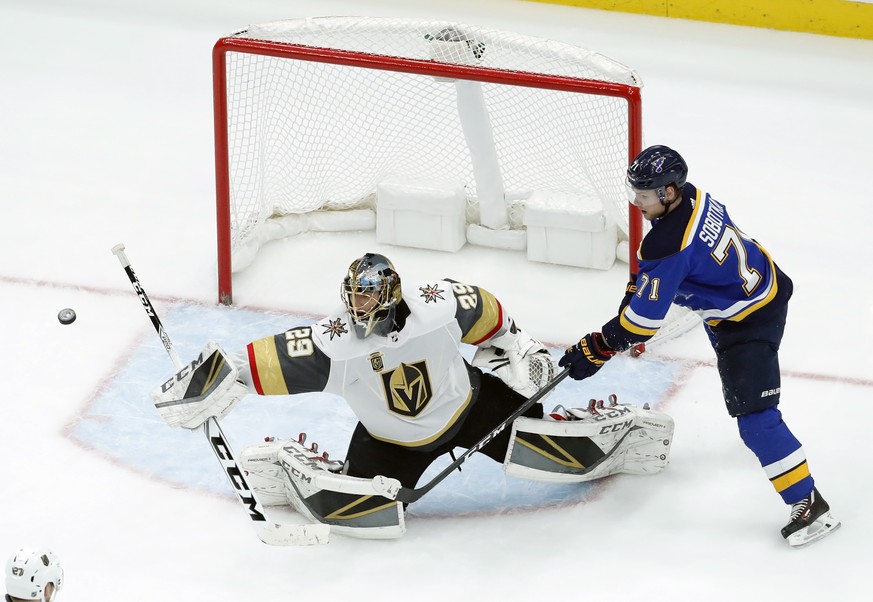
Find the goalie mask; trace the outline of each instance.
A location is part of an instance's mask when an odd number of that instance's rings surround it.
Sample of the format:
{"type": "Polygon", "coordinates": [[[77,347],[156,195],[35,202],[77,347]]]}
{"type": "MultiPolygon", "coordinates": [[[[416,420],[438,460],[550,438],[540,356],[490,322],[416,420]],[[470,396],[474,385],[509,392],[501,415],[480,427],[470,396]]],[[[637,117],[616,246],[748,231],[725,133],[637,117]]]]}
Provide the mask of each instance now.
{"type": "Polygon", "coordinates": [[[386,337],[393,327],[397,306],[401,299],[400,278],[389,259],[380,254],[368,253],[351,263],[341,288],[341,296],[352,322],[356,335],[362,339],[373,333],[386,337]]]}
{"type": "Polygon", "coordinates": [[[43,602],[52,602],[57,596],[57,591],[63,587],[64,572],[55,554],[47,549],[20,549],[9,558],[6,565],[5,578],[6,592],[11,597],[28,600],[37,600],[43,602]]]}

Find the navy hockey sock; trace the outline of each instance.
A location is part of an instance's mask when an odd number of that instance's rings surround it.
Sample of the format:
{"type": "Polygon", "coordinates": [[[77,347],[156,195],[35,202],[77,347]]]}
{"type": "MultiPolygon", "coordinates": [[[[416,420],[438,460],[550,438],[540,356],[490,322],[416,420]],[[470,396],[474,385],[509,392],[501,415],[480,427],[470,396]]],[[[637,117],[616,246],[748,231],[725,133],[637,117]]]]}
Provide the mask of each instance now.
{"type": "Polygon", "coordinates": [[[747,447],[755,453],[771,482],[786,504],[793,504],[808,496],[814,487],[814,481],[810,473],[803,448],[782,419],[781,413],[775,406],[761,411],[743,415],[737,417],[740,435],[747,447]]]}

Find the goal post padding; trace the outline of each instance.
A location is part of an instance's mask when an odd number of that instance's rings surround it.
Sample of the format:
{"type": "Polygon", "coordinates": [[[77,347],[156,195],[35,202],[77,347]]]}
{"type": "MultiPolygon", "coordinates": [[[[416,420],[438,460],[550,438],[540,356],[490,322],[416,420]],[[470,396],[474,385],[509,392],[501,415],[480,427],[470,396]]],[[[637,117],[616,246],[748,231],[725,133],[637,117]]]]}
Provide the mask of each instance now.
{"type": "Polygon", "coordinates": [[[266,23],[218,40],[213,51],[219,302],[232,302],[232,272],[254,256],[259,242],[309,228],[360,227],[361,214],[347,220],[342,212],[373,209],[376,185],[386,177],[449,178],[462,182],[467,196],[467,222],[493,228],[522,229],[524,202],[535,190],[598,198],[629,244],[631,271],[643,229],[639,215],[629,204],[622,173],[642,146],[640,79],[634,71],[600,54],[568,44],[456,23],[375,18],[326,17],[266,23]],[[267,225],[289,215],[292,227],[267,225]],[[328,216],[309,221],[308,215],[328,216]]]}

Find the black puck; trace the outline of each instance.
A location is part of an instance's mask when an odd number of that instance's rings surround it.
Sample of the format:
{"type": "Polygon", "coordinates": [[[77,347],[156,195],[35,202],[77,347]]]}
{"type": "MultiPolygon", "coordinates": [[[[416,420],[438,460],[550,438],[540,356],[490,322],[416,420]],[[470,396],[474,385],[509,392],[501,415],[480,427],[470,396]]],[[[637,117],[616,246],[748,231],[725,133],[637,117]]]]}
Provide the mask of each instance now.
{"type": "Polygon", "coordinates": [[[63,308],[58,314],[58,319],[61,324],[67,325],[73,323],[76,319],[76,314],[74,310],[70,308],[63,308]]]}

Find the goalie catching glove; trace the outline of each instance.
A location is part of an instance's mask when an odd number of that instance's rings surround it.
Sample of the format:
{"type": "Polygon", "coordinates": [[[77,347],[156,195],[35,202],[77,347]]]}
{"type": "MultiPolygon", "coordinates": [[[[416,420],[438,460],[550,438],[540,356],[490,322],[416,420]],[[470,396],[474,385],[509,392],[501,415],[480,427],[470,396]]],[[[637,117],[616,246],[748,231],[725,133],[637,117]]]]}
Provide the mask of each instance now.
{"type": "Polygon", "coordinates": [[[488,347],[478,347],[472,362],[473,366],[490,369],[510,387],[528,399],[554,378],[555,368],[554,363],[547,349],[539,342],[514,325],[505,333],[488,341],[488,347]]]}
{"type": "Polygon", "coordinates": [[[220,418],[226,415],[237,401],[249,393],[248,387],[239,380],[238,370],[217,343],[209,342],[196,359],[179,370],[173,377],[151,392],[151,397],[157,410],[169,426],[196,429],[211,417],[220,418]]]}

